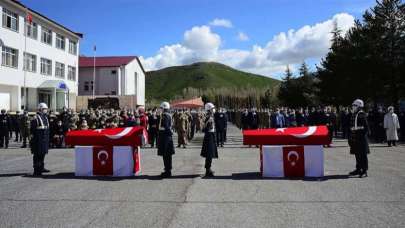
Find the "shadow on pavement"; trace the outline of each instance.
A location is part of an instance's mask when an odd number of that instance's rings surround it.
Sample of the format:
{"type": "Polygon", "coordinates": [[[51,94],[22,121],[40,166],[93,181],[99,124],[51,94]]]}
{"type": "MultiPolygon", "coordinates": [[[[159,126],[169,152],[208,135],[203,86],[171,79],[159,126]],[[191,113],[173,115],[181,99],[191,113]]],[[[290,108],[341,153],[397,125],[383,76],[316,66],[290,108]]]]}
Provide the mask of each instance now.
{"type": "Polygon", "coordinates": [[[20,176],[24,176],[28,174],[26,173],[10,173],[8,174],[0,174],[0,178],[3,177],[9,177],[20,176]]]}
{"type": "Polygon", "coordinates": [[[260,173],[258,172],[248,172],[246,173],[235,173],[230,176],[220,176],[208,177],[204,177],[204,179],[222,179],[243,180],[288,180],[309,181],[325,181],[333,179],[347,179],[351,177],[348,175],[327,175],[323,177],[311,177],[297,178],[277,177],[262,177],[260,173]]]}
{"type": "MultiPolygon", "coordinates": [[[[25,173],[7,174],[0,175],[0,177],[5,176],[22,176],[26,178],[31,178],[54,179],[68,179],[87,180],[110,181],[133,180],[163,180],[159,175],[155,176],[145,175],[125,177],[101,176],[77,176],[72,172],[64,172],[66,173],[49,174],[45,174],[41,176],[35,176],[29,175],[25,173]]],[[[352,178],[348,175],[329,175],[322,177],[306,177],[302,178],[266,177],[262,177],[259,172],[247,172],[245,173],[234,173],[230,176],[226,176],[202,177],[202,179],[225,180],[285,180],[308,181],[324,181],[338,179],[345,179],[352,178]]],[[[191,179],[201,177],[201,175],[193,174],[188,174],[186,175],[174,175],[168,179],[191,179]]]]}
{"type": "MultiPolygon", "coordinates": [[[[77,176],[72,172],[64,172],[66,173],[49,174],[45,174],[41,176],[36,176],[24,174],[23,173],[23,177],[30,178],[54,179],[67,179],[88,180],[109,181],[113,181],[130,180],[130,179],[137,180],[137,179],[144,180],[161,180],[163,179],[159,175],[155,176],[145,175],[135,176],[125,177],[103,176],[77,176]]],[[[199,175],[175,175],[167,179],[191,179],[196,178],[201,176],[199,175]]]]}

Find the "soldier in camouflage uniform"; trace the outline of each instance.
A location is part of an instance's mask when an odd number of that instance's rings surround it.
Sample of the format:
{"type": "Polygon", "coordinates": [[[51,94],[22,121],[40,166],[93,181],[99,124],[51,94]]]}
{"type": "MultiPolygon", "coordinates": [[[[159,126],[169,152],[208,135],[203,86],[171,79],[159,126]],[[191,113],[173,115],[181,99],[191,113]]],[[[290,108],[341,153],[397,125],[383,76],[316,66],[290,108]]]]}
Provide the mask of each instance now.
{"type": "Polygon", "coordinates": [[[24,111],[23,115],[20,116],[18,120],[19,121],[20,131],[22,137],[23,145],[20,147],[23,148],[27,148],[27,141],[29,141],[30,131],[30,127],[31,119],[27,111],[24,111]]]}
{"type": "Polygon", "coordinates": [[[177,130],[178,138],[178,146],[176,147],[180,147],[183,146],[183,148],[186,148],[187,142],[187,131],[188,119],[187,115],[183,113],[180,111],[178,114],[177,130]]]}

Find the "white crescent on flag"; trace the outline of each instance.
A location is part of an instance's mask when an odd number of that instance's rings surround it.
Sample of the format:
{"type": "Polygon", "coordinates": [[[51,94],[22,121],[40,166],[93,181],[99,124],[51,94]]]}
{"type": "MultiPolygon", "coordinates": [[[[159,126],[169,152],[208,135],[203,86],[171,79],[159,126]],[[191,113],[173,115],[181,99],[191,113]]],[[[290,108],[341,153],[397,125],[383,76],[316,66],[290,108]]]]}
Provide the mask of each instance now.
{"type": "Polygon", "coordinates": [[[126,128],[122,131],[119,133],[115,135],[104,135],[107,137],[111,139],[115,140],[119,139],[123,137],[129,133],[130,133],[133,128],[132,127],[128,127],[126,128]]]}
{"type": "Polygon", "coordinates": [[[310,126],[312,127],[308,127],[308,130],[302,134],[293,134],[294,137],[299,138],[305,138],[312,135],[317,131],[317,127],[315,126],[310,126]]]}

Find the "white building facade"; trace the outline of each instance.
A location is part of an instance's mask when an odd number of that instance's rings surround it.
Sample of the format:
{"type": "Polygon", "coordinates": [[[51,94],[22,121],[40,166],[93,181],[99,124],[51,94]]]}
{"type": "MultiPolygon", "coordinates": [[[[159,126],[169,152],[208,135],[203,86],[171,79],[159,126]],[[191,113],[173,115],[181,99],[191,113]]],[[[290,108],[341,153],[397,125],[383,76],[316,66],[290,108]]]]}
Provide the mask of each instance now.
{"type": "Polygon", "coordinates": [[[145,71],[138,57],[134,56],[116,56],[112,57],[79,57],[79,83],[78,92],[79,96],[135,96],[136,105],[145,105],[145,71]]]}
{"type": "Polygon", "coordinates": [[[0,48],[1,52],[0,63],[0,108],[4,108],[8,110],[15,111],[25,109],[31,111],[35,111],[39,102],[44,102],[53,110],[59,110],[65,107],[75,108],[76,101],[76,97],[78,93],[78,63],[81,34],[76,33],[44,16],[39,13],[28,8],[16,0],[0,0],[0,12],[2,15],[0,18],[0,48]]]}

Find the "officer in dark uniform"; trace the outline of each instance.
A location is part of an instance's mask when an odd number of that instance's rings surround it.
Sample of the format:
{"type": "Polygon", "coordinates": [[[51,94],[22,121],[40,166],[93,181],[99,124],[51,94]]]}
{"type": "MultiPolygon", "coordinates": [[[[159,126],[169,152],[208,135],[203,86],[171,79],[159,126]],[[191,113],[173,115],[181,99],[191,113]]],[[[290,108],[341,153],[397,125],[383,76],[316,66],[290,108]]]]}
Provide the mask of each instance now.
{"type": "Polygon", "coordinates": [[[215,113],[214,116],[215,121],[215,125],[217,145],[222,147],[224,146],[225,136],[226,126],[227,122],[227,118],[225,112],[224,114],[221,108],[220,111],[215,113]]]}
{"type": "Polygon", "coordinates": [[[19,123],[20,111],[16,111],[16,115],[12,118],[12,127],[15,133],[15,142],[18,142],[22,140],[22,138],[20,132],[20,127],[19,123]]]}
{"type": "Polygon", "coordinates": [[[170,106],[169,102],[163,102],[160,106],[162,113],[160,119],[159,128],[159,132],[157,141],[158,147],[158,155],[163,157],[164,167],[164,172],[160,174],[162,178],[166,178],[171,177],[172,161],[172,157],[175,153],[175,151],[172,136],[173,135],[172,130],[172,118],[169,112],[170,106]]]}
{"type": "Polygon", "coordinates": [[[149,143],[150,143],[152,148],[154,147],[156,140],[157,142],[158,131],[159,119],[160,119],[156,112],[157,112],[156,107],[154,107],[148,118],[148,126],[149,124],[148,131],[149,143]]]}
{"type": "Polygon", "coordinates": [[[257,129],[259,128],[260,120],[259,115],[257,113],[255,108],[252,108],[251,113],[250,111],[248,117],[249,129],[257,129]]]}
{"type": "Polygon", "coordinates": [[[244,131],[245,130],[249,129],[249,123],[248,116],[249,118],[249,113],[247,109],[245,109],[241,114],[241,127],[244,131]]]}
{"type": "Polygon", "coordinates": [[[9,142],[9,132],[11,128],[11,120],[7,113],[5,109],[3,109],[1,110],[0,119],[0,146],[1,148],[5,146],[6,150],[8,148],[9,142]]]}
{"type": "Polygon", "coordinates": [[[366,114],[363,110],[364,105],[363,100],[357,99],[352,103],[353,113],[350,122],[350,130],[349,137],[350,153],[355,155],[356,161],[356,169],[348,174],[353,175],[359,175],[359,177],[367,176],[368,164],[368,160],[367,155],[369,152],[369,147],[367,135],[369,130],[366,114]]]}
{"type": "Polygon", "coordinates": [[[212,160],[214,158],[218,158],[218,154],[217,147],[215,140],[215,121],[214,119],[215,107],[212,103],[208,103],[205,105],[205,109],[207,113],[204,123],[204,136],[202,148],[201,152],[201,156],[205,158],[205,168],[206,170],[205,177],[213,177],[215,173],[211,170],[212,160]]]}
{"type": "Polygon", "coordinates": [[[45,156],[48,152],[49,144],[49,123],[47,115],[48,108],[45,103],[40,103],[38,106],[38,111],[35,117],[31,122],[30,130],[31,136],[31,143],[30,141],[31,152],[33,155],[33,160],[34,176],[40,176],[44,172],[48,172],[50,171],[44,168],[44,162],[45,156]]]}

